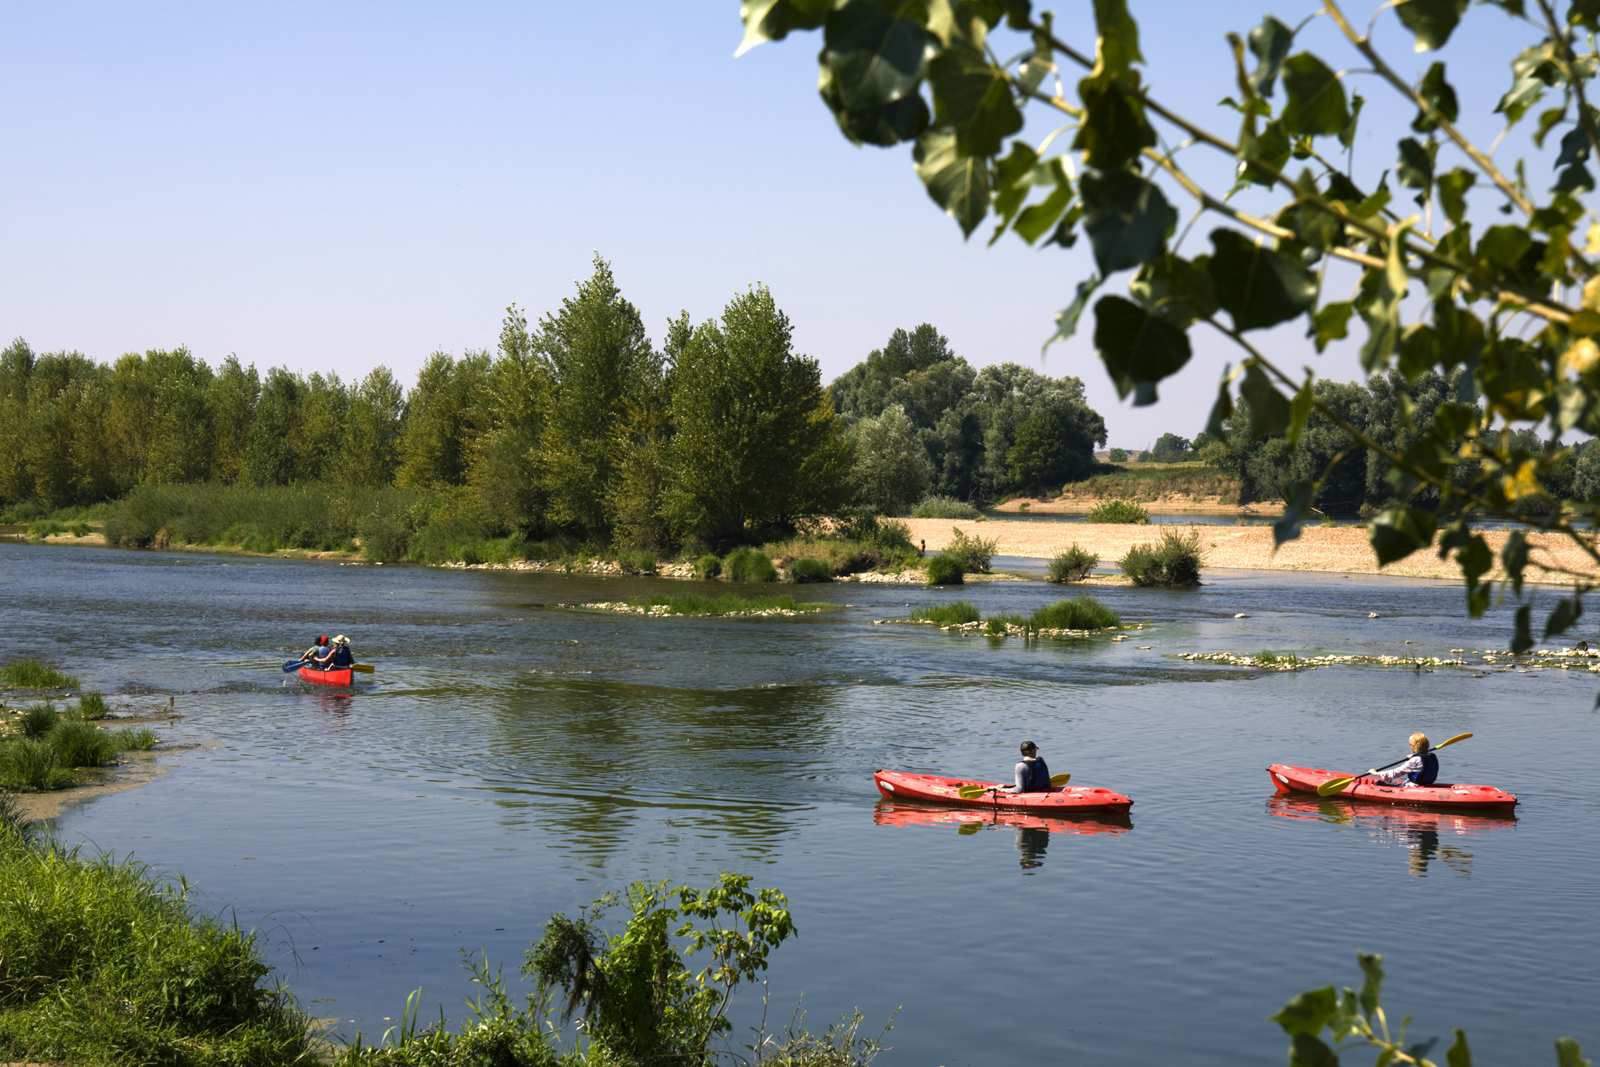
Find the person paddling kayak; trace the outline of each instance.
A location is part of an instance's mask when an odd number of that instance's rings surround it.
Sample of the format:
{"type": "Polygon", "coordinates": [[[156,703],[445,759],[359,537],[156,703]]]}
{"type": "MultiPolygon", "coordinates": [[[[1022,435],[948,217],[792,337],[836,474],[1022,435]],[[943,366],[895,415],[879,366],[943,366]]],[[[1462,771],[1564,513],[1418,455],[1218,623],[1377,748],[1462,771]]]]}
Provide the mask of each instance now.
{"type": "Polygon", "coordinates": [[[1417,732],[1410,735],[1409,742],[1412,756],[1403,763],[1391,770],[1385,771],[1370,770],[1365,777],[1373,783],[1394,786],[1432,786],[1437,780],[1439,769],[1439,757],[1432,751],[1430,741],[1424,733],[1417,732]]]}
{"type": "Polygon", "coordinates": [[[1047,764],[1037,753],[1037,745],[1031,740],[1026,740],[1020,744],[1020,752],[1023,758],[1014,766],[1014,784],[1010,786],[1000,786],[997,791],[1012,793],[1046,793],[1052,790],[1051,777],[1047,764]]]}

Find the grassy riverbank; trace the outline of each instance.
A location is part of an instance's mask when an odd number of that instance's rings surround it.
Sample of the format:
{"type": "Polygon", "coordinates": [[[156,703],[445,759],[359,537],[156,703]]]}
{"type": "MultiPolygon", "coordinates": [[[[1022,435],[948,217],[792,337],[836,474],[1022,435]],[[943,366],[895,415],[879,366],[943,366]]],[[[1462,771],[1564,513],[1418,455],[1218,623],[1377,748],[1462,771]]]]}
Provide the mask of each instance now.
{"type": "Polygon", "coordinates": [[[1014,498],[997,505],[997,512],[1026,511],[1031,514],[1085,514],[1106,501],[1125,500],[1145,505],[1150,510],[1170,513],[1233,514],[1246,510],[1267,514],[1280,512],[1281,505],[1268,503],[1245,508],[1240,505],[1241,485],[1237,476],[1200,462],[1163,463],[1148,462],[1105,468],[1084,480],[1066,484],[1056,496],[1048,498],[1014,498]]]}

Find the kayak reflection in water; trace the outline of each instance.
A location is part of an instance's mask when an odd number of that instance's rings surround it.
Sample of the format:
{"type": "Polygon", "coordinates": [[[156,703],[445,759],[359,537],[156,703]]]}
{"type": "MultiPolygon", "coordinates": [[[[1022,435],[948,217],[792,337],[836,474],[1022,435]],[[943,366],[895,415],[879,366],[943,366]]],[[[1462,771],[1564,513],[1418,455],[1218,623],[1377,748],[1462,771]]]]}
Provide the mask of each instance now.
{"type": "Polygon", "coordinates": [[[1040,827],[1019,826],[1016,830],[1016,845],[1018,850],[1020,866],[1025,872],[1042,867],[1050,838],[1050,830],[1040,827]]]}
{"type": "Polygon", "coordinates": [[[1020,752],[1023,758],[1014,766],[1014,784],[1010,786],[1001,786],[995,791],[1013,793],[1046,793],[1052,791],[1051,776],[1047,764],[1037,753],[1037,745],[1031,740],[1024,740],[1020,746],[1020,752]]]}

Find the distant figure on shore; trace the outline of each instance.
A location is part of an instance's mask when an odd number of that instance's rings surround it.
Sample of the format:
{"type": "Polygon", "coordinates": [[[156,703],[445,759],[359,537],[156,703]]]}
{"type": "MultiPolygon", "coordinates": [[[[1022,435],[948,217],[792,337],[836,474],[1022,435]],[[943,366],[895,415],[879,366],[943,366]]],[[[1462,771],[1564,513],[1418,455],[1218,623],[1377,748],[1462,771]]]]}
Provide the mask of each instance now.
{"type": "Polygon", "coordinates": [[[1010,786],[1002,786],[997,790],[1013,793],[1043,793],[1052,791],[1051,777],[1047,764],[1038,754],[1036,744],[1031,740],[1026,740],[1020,744],[1020,752],[1023,758],[1014,766],[1014,784],[1010,786]]]}
{"type": "Polygon", "coordinates": [[[1367,772],[1373,781],[1384,785],[1431,786],[1437,781],[1440,761],[1435,753],[1431,751],[1431,743],[1425,734],[1417,732],[1410,735],[1409,742],[1413,755],[1401,765],[1385,773],[1374,770],[1367,772]]]}
{"type": "Polygon", "coordinates": [[[348,638],[342,634],[335,637],[327,654],[315,660],[316,664],[323,669],[345,669],[351,667],[354,663],[354,658],[348,638]]]}
{"type": "Polygon", "coordinates": [[[926,549],[926,543],[925,539],[921,539],[919,543],[919,557],[925,557],[926,549]]]}
{"type": "Polygon", "coordinates": [[[313,661],[323,654],[329,641],[328,635],[322,633],[316,639],[313,645],[304,652],[299,659],[303,662],[313,661]]]}

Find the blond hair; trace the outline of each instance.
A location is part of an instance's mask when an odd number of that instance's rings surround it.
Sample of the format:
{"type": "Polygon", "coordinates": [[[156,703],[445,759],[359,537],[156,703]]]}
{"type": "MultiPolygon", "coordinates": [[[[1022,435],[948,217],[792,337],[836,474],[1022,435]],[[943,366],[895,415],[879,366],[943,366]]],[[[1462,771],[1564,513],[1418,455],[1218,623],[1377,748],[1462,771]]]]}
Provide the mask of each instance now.
{"type": "Polygon", "coordinates": [[[1428,738],[1423,732],[1415,732],[1410,736],[1409,741],[1410,747],[1413,753],[1420,754],[1428,752],[1430,748],[1430,743],[1428,738]]]}

